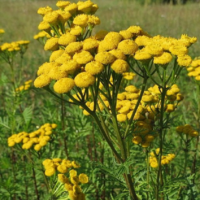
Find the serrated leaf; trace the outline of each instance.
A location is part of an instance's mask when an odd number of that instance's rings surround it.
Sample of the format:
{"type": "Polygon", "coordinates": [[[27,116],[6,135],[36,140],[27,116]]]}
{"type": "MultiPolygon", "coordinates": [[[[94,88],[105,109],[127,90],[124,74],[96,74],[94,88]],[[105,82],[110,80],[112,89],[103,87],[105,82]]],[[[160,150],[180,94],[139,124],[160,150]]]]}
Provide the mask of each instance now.
{"type": "Polygon", "coordinates": [[[8,129],[11,129],[9,125],[9,121],[8,117],[3,117],[5,118],[1,117],[3,118],[0,117],[0,126],[2,126],[8,129]]]}
{"type": "Polygon", "coordinates": [[[31,106],[26,108],[25,109],[22,114],[25,122],[27,125],[29,123],[32,117],[32,107],[31,106]]]}

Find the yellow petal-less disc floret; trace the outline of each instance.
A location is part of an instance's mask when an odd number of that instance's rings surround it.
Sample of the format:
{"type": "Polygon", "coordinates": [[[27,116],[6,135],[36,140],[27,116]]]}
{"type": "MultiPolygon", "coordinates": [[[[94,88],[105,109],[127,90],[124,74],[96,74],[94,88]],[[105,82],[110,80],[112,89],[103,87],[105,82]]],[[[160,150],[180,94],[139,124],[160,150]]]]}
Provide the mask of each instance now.
{"type": "Polygon", "coordinates": [[[49,39],[46,41],[45,47],[44,45],[44,50],[48,51],[47,50],[53,51],[58,50],[59,47],[58,42],[58,38],[55,38],[53,37],[49,39]]]}
{"type": "Polygon", "coordinates": [[[187,47],[183,46],[185,45],[177,44],[173,44],[175,45],[172,45],[169,49],[170,52],[175,55],[179,56],[186,55],[188,51],[187,47]]]}
{"type": "Polygon", "coordinates": [[[59,37],[58,44],[65,46],[66,46],[72,42],[76,42],[76,36],[69,33],[65,33],[67,34],[63,34],[60,38],[59,37]]]}
{"type": "Polygon", "coordinates": [[[69,60],[65,62],[64,61],[63,65],[60,66],[60,68],[70,74],[72,74],[81,67],[80,66],[75,60],[69,60]]]}
{"type": "Polygon", "coordinates": [[[86,71],[92,75],[96,75],[100,73],[104,70],[104,65],[97,61],[92,61],[88,63],[87,63],[85,67],[85,71],[86,71]]]}
{"type": "Polygon", "coordinates": [[[64,23],[68,20],[70,19],[71,15],[68,11],[57,10],[56,12],[58,13],[58,21],[62,23],[64,23]]]}
{"type": "Polygon", "coordinates": [[[99,25],[100,24],[100,20],[97,16],[91,15],[90,16],[89,14],[87,23],[92,26],[99,25]]]}
{"type": "Polygon", "coordinates": [[[183,55],[181,56],[182,55],[178,56],[178,57],[177,61],[179,66],[183,66],[186,67],[190,66],[191,62],[192,62],[192,58],[188,55],[183,55]]]}
{"type": "Polygon", "coordinates": [[[84,2],[83,2],[79,4],[78,5],[78,10],[84,13],[90,13],[92,9],[92,7],[94,3],[89,0],[84,2]]]}
{"type": "Polygon", "coordinates": [[[121,59],[119,59],[115,60],[112,64],[111,67],[116,73],[121,74],[128,71],[129,69],[129,65],[126,61],[121,59]]]}
{"type": "Polygon", "coordinates": [[[73,23],[73,24],[83,27],[87,26],[88,20],[88,15],[84,14],[79,14],[81,15],[78,15],[74,18],[73,23]]]}
{"type": "Polygon", "coordinates": [[[131,33],[131,32],[127,30],[122,30],[124,31],[120,31],[119,33],[123,38],[123,39],[127,40],[125,39],[131,39],[133,37],[133,33],[131,33]]]}
{"type": "Polygon", "coordinates": [[[109,64],[113,63],[116,59],[116,57],[110,53],[108,52],[101,52],[97,54],[96,53],[95,60],[101,63],[106,65],[109,64]]]}
{"type": "Polygon", "coordinates": [[[45,15],[43,18],[43,21],[47,22],[52,25],[54,25],[58,23],[58,18],[59,14],[55,11],[51,11],[53,12],[49,12],[46,14],[45,15]]]}
{"type": "Polygon", "coordinates": [[[163,49],[160,43],[152,42],[150,43],[146,46],[146,48],[147,52],[153,56],[158,56],[162,54],[163,53],[163,49]]]}
{"type": "Polygon", "coordinates": [[[164,65],[170,63],[170,62],[172,59],[172,55],[170,53],[166,52],[163,53],[163,54],[159,56],[155,56],[154,58],[154,62],[155,64],[159,64],[164,65]]]}
{"type": "Polygon", "coordinates": [[[108,52],[111,53],[113,55],[118,59],[126,60],[126,57],[124,53],[122,53],[122,51],[118,49],[114,49],[108,52]]]}
{"type": "Polygon", "coordinates": [[[51,28],[48,22],[44,21],[40,22],[40,24],[38,25],[38,29],[42,31],[49,31],[51,28]]]}
{"type": "Polygon", "coordinates": [[[56,4],[56,6],[63,9],[71,3],[68,1],[58,1],[56,4]]]}
{"type": "Polygon", "coordinates": [[[93,38],[89,38],[83,41],[83,50],[88,51],[90,51],[98,47],[99,45],[99,41],[93,38]]]}
{"type": "Polygon", "coordinates": [[[51,79],[46,75],[43,74],[41,75],[35,79],[34,84],[35,87],[37,88],[41,88],[48,85],[51,81],[51,79]]]}
{"type": "Polygon", "coordinates": [[[52,52],[49,60],[51,61],[49,62],[53,62],[54,61],[64,53],[64,50],[62,49],[55,51],[52,52]]]}
{"type": "Polygon", "coordinates": [[[49,71],[48,75],[50,78],[54,80],[58,80],[62,78],[67,77],[67,75],[68,75],[66,71],[57,66],[56,66],[52,67],[53,68],[49,71]]]}
{"type": "Polygon", "coordinates": [[[132,55],[137,51],[138,47],[138,45],[132,40],[125,40],[121,41],[118,45],[118,49],[122,51],[125,55],[132,55]]]}
{"type": "Polygon", "coordinates": [[[73,54],[78,51],[82,49],[82,45],[83,46],[81,42],[74,42],[70,43],[66,48],[65,51],[70,54],[73,54]]]}
{"type": "Polygon", "coordinates": [[[80,26],[74,26],[76,25],[72,26],[70,30],[70,34],[75,35],[73,36],[78,36],[84,33],[84,29],[80,26]]]}
{"type": "Polygon", "coordinates": [[[135,60],[142,61],[146,61],[151,59],[152,57],[152,55],[148,53],[149,52],[145,49],[147,48],[144,48],[136,51],[134,56],[135,60]]]}
{"type": "Polygon", "coordinates": [[[43,16],[49,12],[52,12],[54,10],[50,7],[48,6],[46,7],[42,7],[38,9],[37,13],[43,16]]]}
{"type": "Polygon", "coordinates": [[[66,11],[69,11],[70,13],[70,14],[74,15],[78,9],[78,5],[75,3],[71,3],[63,9],[66,11]]]}
{"type": "Polygon", "coordinates": [[[79,64],[85,64],[93,60],[93,56],[89,53],[91,52],[85,51],[84,50],[78,53],[75,53],[73,57],[74,60],[79,64]]]}
{"type": "Polygon", "coordinates": [[[82,72],[80,73],[75,77],[74,82],[75,80],[75,85],[78,87],[82,88],[86,88],[95,83],[95,77],[90,74],[91,73],[86,72],[82,72]]]}

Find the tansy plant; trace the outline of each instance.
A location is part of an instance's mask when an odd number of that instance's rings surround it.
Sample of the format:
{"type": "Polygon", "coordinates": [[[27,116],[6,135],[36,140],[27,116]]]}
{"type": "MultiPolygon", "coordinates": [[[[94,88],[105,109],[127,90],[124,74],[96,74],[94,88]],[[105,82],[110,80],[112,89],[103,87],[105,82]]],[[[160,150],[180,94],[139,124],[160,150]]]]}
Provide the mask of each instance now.
{"type": "MultiPolygon", "coordinates": [[[[59,9],[55,10],[49,7],[39,8],[38,12],[42,17],[42,21],[37,28],[42,32],[35,36],[35,39],[44,38],[44,49],[51,52],[49,60],[40,66],[37,72],[38,77],[35,79],[34,84],[36,88],[43,88],[50,92],[50,93],[68,104],[76,105],[83,109],[83,114],[91,116],[96,123],[102,136],[112,151],[114,158],[118,164],[125,165],[127,160],[134,159],[131,153],[131,149],[133,145],[139,145],[146,149],[153,147],[154,140],[160,150],[156,153],[152,153],[146,157],[149,159],[148,165],[156,169],[155,190],[154,199],[158,199],[163,198],[163,192],[161,192],[164,186],[163,173],[163,166],[175,159],[173,152],[167,155],[163,155],[163,146],[166,137],[168,125],[172,114],[183,99],[182,95],[179,88],[176,83],[182,69],[187,68],[193,76],[199,77],[198,71],[199,61],[191,58],[188,54],[188,48],[198,39],[183,34],[179,39],[157,35],[152,37],[148,34],[139,26],[130,26],[128,29],[117,32],[113,32],[102,31],[92,34],[93,28],[100,23],[99,18],[94,15],[98,8],[98,6],[89,0],[84,2],[72,3],[65,1],[58,1],[56,5],[59,9]],[[135,86],[129,80],[133,79],[135,75],[139,77],[143,84],[135,86]]],[[[135,167],[128,163],[127,169],[122,176],[125,181],[131,199],[139,199],[135,189],[134,174],[135,167]]]]}

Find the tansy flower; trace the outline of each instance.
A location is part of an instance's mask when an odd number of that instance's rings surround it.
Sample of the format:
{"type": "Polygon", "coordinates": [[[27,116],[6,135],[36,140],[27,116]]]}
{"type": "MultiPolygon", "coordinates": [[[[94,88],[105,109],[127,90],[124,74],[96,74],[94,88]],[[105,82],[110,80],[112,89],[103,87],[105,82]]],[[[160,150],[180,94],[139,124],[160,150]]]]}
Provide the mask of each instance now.
{"type": "Polygon", "coordinates": [[[126,121],[127,119],[127,118],[126,114],[117,114],[117,121],[122,122],[126,121]]]}
{"type": "Polygon", "coordinates": [[[56,4],[56,6],[63,9],[71,3],[68,1],[58,1],[56,4]]]}
{"type": "Polygon", "coordinates": [[[62,22],[60,23],[65,23],[69,18],[70,20],[71,14],[67,11],[58,10],[56,11],[58,14],[58,21],[62,22]]]}
{"type": "Polygon", "coordinates": [[[42,7],[38,9],[37,13],[43,16],[49,12],[53,11],[54,10],[50,7],[48,6],[46,7],[42,7]]]}
{"type": "Polygon", "coordinates": [[[87,23],[91,25],[92,26],[99,25],[100,24],[100,20],[97,16],[91,15],[90,16],[89,14],[87,23]]]}
{"type": "Polygon", "coordinates": [[[44,45],[44,50],[45,50],[48,51],[46,50],[54,51],[58,49],[59,47],[58,42],[58,38],[55,38],[53,37],[49,39],[46,41],[45,47],[44,45]]]}
{"type": "Polygon", "coordinates": [[[65,71],[70,74],[73,74],[76,70],[80,68],[80,65],[74,60],[69,60],[65,62],[64,61],[63,65],[60,66],[60,70],[61,69],[65,71]]]}
{"type": "Polygon", "coordinates": [[[49,60],[51,61],[49,62],[53,62],[54,61],[64,53],[64,50],[60,49],[61,50],[57,50],[52,52],[49,60]]]}
{"type": "Polygon", "coordinates": [[[66,11],[69,11],[70,13],[70,14],[74,15],[78,9],[78,7],[76,3],[71,3],[63,9],[66,11]]]}
{"type": "Polygon", "coordinates": [[[108,52],[101,52],[97,54],[96,53],[95,60],[101,63],[106,65],[112,63],[116,60],[116,57],[110,53],[108,52]]]}
{"type": "Polygon", "coordinates": [[[54,91],[60,94],[69,92],[75,85],[75,83],[73,79],[69,78],[62,78],[58,80],[54,85],[54,91]]]}
{"type": "Polygon", "coordinates": [[[133,33],[131,33],[131,32],[127,30],[122,30],[124,31],[120,31],[119,33],[123,38],[123,39],[127,40],[125,39],[131,39],[133,37],[133,33]]]}
{"type": "Polygon", "coordinates": [[[156,64],[159,64],[164,65],[169,63],[172,59],[172,55],[169,53],[165,52],[161,55],[160,56],[156,56],[154,57],[154,61],[152,61],[156,64]]]}
{"type": "Polygon", "coordinates": [[[122,40],[122,36],[117,32],[111,32],[107,33],[104,39],[106,41],[110,41],[118,43],[117,44],[122,40]]]}
{"type": "Polygon", "coordinates": [[[73,57],[74,60],[79,64],[85,64],[93,60],[93,56],[89,53],[91,52],[85,51],[84,50],[78,53],[75,53],[73,57]]]}
{"type": "Polygon", "coordinates": [[[89,72],[91,75],[96,75],[100,73],[104,70],[104,68],[103,64],[99,63],[101,62],[96,61],[92,61],[88,63],[87,63],[85,67],[85,71],[89,72]]]}
{"type": "Polygon", "coordinates": [[[46,75],[43,74],[41,75],[35,79],[34,84],[35,87],[37,88],[41,88],[48,85],[51,81],[51,79],[46,75]]]}
{"type": "Polygon", "coordinates": [[[95,77],[90,74],[91,73],[85,72],[81,72],[83,73],[80,73],[75,77],[74,82],[75,80],[75,85],[78,87],[82,88],[86,88],[95,83],[95,77]]]}
{"type": "Polygon", "coordinates": [[[93,5],[94,3],[90,1],[86,1],[84,2],[80,3],[82,4],[78,4],[78,10],[84,13],[90,13],[93,5]]]}
{"type": "Polygon", "coordinates": [[[107,34],[108,34],[108,31],[104,30],[101,30],[94,35],[95,39],[100,40],[104,39],[107,34]]]}
{"type": "Polygon", "coordinates": [[[173,45],[169,48],[169,51],[173,54],[178,56],[182,56],[186,54],[187,54],[188,50],[184,45],[175,44],[173,45]]]}
{"type": "Polygon", "coordinates": [[[139,36],[135,39],[135,43],[139,46],[147,46],[150,42],[151,40],[152,39],[146,36],[142,35],[143,36],[139,36]]]}
{"type": "Polygon", "coordinates": [[[63,34],[58,40],[58,44],[65,46],[66,46],[72,42],[76,42],[76,36],[69,33],[65,33],[67,34],[63,34]]]}
{"type": "Polygon", "coordinates": [[[147,48],[143,48],[143,49],[138,50],[135,52],[134,59],[139,61],[143,61],[150,60],[152,57],[152,55],[148,53],[149,52],[145,49],[147,48]]]}
{"type": "Polygon", "coordinates": [[[38,29],[44,31],[49,31],[51,28],[48,22],[44,21],[40,22],[40,24],[38,25],[38,29]]]}
{"type": "Polygon", "coordinates": [[[71,56],[67,53],[65,51],[62,55],[61,53],[61,57],[60,55],[57,59],[56,58],[54,62],[58,64],[57,65],[61,64],[60,65],[70,60],[71,60],[71,56]]]}
{"type": "Polygon", "coordinates": [[[138,89],[133,85],[130,85],[126,87],[125,90],[125,91],[133,93],[136,93],[140,90],[138,89]]]}
{"type": "Polygon", "coordinates": [[[87,175],[82,173],[83,174],[79,174],[79,181],[84,184],[87,183],[88,183],[88,176],[87,175]]]}
{"type": "Polygon", "coordinates": [[[53,25],[57,24],[58,20],[58,18],[59,14],[55,11],[51,11],[53,12],[49,12],[46,14],[45,15],[43,18],[43,21],[47,22],[52,25],[53,25]]]}
{"type": "Polygon", "coordinates": [[[111,53],[113,55],[118,59],[126,60],[126,57],[124,53],[122,53],[122,51],[118,49],[114,49],[108,52],[111,53]]]}
{"type": "Polygon", "coordinates": [[[83,46],[81,42],[72,42],[66,47],[65,51],[70,54],[73,54],[78,51],[82,49],[82,45],[83,46]]]}
{"type": "Polygon", "coordinates": [[[186,67],[190,66],[191,62],[192,62],[192,58],[188,55],[181,55],[183,56],[179,55],[177,61],[179,66],[183,66],[186,67]]]}
{"type": "Polygon", "coordinates": [[[135,35],[133,36],[140,35],[142,32],[142,28],[138,26],[130,26],[127,30],[131,32],[133,34],[135,35]]]}
{"type": "Polygon", "coordinates": [[[87,26],[88,20],[88,15],[84,14],[79,14],[81,15],[78,15],[74,18],[73,23],[73,24],[83,27],[87,26]]]}
{"type": "Polygon", "coordinates": [[[89,38],[83,41],[83,50],[88,51],[90,51],[98,47],[99,45],[99,41],[93,38],[89,38]]]}
{"type": "Polygon", "coordinates": [[[118,45],[118,49],[122,51],[125,55],[130,55],[134,54],[137,50],[138,49],[138,45],[132,40],[125,40],[121,41],[118,45]]]}
{"type": "Polygon", "coordinates": [[[128,71],[129,69],[129,65],[126,61],[121,59],[118,59],[114,61],[111,65],[111,67],[116,73],[121,74],[128,71]]]}
{"type": "Polygon", "coordinates": [[[132,72],[125,72],[122,74],[124,79],[129,80],[133,80],[133,78],[134,78],[136,74],[132,72]]]}
{"type": "Polygon", "coordinates": [[[80,34],[84,33],[84,29],[80,26],[72,26],[70,30],[70,34],[77,36],[82,35],[80,34]]]}
{"type": "Polygon", "coordinates": [[[158,56],[162,54],[163,53],[163,49],[161,45],[162,44],[152,42],[150,43],[146,46],[146,51],[153,56],[158,56]]]}
{"type": "Polygon", "coordinates": [[[68,75],[66,71],[57,66],[53,67],[52,68],[49,72],[48,75],[51,79],[55,80],[58,80],[62,78],[67,77],[67,75],[68,75]]]}

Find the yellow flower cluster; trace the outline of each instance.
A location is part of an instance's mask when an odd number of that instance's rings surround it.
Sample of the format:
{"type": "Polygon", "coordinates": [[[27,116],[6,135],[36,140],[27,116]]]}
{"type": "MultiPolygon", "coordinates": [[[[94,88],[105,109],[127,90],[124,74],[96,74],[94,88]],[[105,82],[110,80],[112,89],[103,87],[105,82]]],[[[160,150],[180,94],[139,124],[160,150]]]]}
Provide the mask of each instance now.
{"type": "Polygon", "coordinates": [[[34,35],[34,39],[37,40],[39,40],[41,38],[46,38],[46,39],[51,37],[47,32],[43,31],[39,32],[38,34],[34,35]]]}
{"type": "Polygon", "coordinates": [[[198,82],[200,79],[200,58],[195,58],[191,63],[191,65],[187,68],[188,74],[188,76],[195,77],[195,78],[198,82]]]}
{"type": "Polygon", "coordinates": [[[193,129],[191,125],[187,124],[179,126],[176,127],[176,131],[178,134],[182,134],[183,133],[189,136],[194,137],[198,137],[198,135],[199,135],[197,131],[193,129]]]}
{"type": "Polygon", "coordinates": [[[0,54],[1,52],[5,53],[10,52],[14,52],[23,51],[23,53],[26,48],[27,50],[28,44],[31,42],[27,41],[20,40],[20,41],[13,42],[9,43],[3,43],[0,47],[0,54]]]}
{"type": "Polygon", "coordinates": [[[28,90],[31,86],[31,83],[34,81],[31,80],[26,81],[23,85],[22,85],[14,90],[16,90],[16,92],[20,92],[28,90]]]}
{"type": "Polygon", "coordinates": [[[4,29],[0,29],[0,34],[4,34],[5,33],[4,29]]]}
{"type": "MultiPolygon", "coordinates": [[[[157,149],[156,149],[155,153],[153,152],[150,153],[149,162],[150,166],[153,168],[157,168],[158,166],[158,162],[157,158],[159,154],[160,150],[159,148],[157,149]],[[156,152],[156,156],[155,154],[156,152]]],[[[175,157],[175,154],[168,154],[166,155],[161,157],[161,165],[165,165],[170,163],[175,157]]]]}
{"type": "Polygon", "coordinates": [[[59,173],[58,176],[59,181],[63,183],[65,187],[65,188],[69,193],[69,195],[70,199],[75,200],[85,200],[85,196],[81,189],[80,184],[83,184],[88,183],[88,177],[87,175],[82,173],[78,175],[76,170],[72,169],[74,168],[78,168],[81,166],[74,161],[67,160],[65,159],[55,158],[53,159],[47,159],[43,161],[43,165],[45,169],[45,175],[47,176],[51,176],[55,174],[57,172],[59,173]],[[67,173],[69,173],[69,178],[65,175],[63,175],[67,173]]]}
{"type": "Polygon", "coordinates": [[[42,147],[46,145],[51,138],[50,137],[50,136],[53,132],[52,128],[53,129],[54,129],[58,126],[55,124],[45,123],[47,124],[42,125],[39,129],[30,133],[24,132],[24,131],[17,134],[13,134],[12,136],[8,138],[8,146],[11,147],[15,146],[15,144],[22,143],[22,149],[30,149],[34,144],[34,149],[35,151],[39,151],[42,147]]]}
{"type": "Polygon", "coordinates": [[[167,65],[171,61],[174,56],[177,58],[178,65],[181,66],[188,67],[192,61],[191,57],[186,53],[188,53],[188,49],[191,45],[197,41],[197,38],[193,37],[190,37],[186,35],[181,35],[181,38],[179,39],[169,37],[165,37],[158,35],[153,37],[143,36],[138,36],[135,40],[136,44],[141,48],[135,53],[134,57],[136,60],[144,62],[149,61],[153,59],[154,64],[163,65],[167,65]]]}

